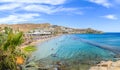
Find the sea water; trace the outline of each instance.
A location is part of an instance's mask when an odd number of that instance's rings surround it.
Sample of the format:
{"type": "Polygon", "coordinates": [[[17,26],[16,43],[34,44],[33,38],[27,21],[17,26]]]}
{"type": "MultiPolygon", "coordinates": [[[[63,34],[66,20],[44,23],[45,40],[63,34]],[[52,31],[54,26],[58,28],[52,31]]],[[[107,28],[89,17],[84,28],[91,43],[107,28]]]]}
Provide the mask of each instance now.
{"type": "Polygon", "coordinates": [[[89,40],[101,43],[113,46],[120,47],[120,42],[119,44],[120,40],[120,33],[106,33],[102,34],[78,34],[74,35],[80,38],[83,38],[89,40]]]}
{"type": "Polygon", "coordinates": [[[107,60],[112,60],[114,57],[116,53],[114,53],[114,48],[117,48],[117,50],[120,50],[120,34],[118,33],[106,33],[104,34],[73,34],[63,35],[59,37],[52,39],[41,44],[38,44],[37,47],[37,51],[33,53],[33,55],[35,58],[35,60],[45,60],[45,61],[49,60],[53,61],[57,60],[61,61],[65,60],[70,61],[82,61],[82,62],[90,60],[88,61],[97,60],[95,61],[107,60]],[[100,48],[103,46],[108,48],[100,48]],[[92,43],[91,42],[96,44],[94,45],[95,44],[90,44],[92,43]],[[109,50],[112,48],[113,48],[113,50],[109,50]],[[83,41],[84,40],[86,41],[83,41]]]}

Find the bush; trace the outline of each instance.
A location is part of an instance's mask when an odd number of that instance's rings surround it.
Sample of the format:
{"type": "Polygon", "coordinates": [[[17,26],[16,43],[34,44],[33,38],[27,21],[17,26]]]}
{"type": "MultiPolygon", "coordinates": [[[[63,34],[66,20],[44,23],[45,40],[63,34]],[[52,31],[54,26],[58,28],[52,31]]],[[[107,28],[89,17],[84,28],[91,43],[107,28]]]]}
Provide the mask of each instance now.
{"type": "Polygon", "coordinates": [[[26,52],[32,52],[36,51],[36,47],[32,45],[30,45],[24,48],[25,53],[26,52]]]}

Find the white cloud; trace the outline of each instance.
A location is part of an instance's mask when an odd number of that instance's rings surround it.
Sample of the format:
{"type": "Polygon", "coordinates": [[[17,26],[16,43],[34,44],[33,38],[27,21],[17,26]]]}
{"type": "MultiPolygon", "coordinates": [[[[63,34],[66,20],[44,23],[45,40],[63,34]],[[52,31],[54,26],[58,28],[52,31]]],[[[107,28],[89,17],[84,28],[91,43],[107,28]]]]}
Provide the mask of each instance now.
{"type": "Polygon", "coordinates": [[[29,5],[23,8],[24,10],[29,11],[40,12],[49,14],[54,12],[55,11],[51,10],[55,8],[52,6],[40,5],[36,5],[32,4],[34,5],[29,5]]]}
{"type": "MultiPolygon", "coordinates": [[[[36,4],[42,6],[44,8],[48,7],[47,8],[47,10],[49,6],[47,7],[48,6],[43,6],[40,4],[48,4],[52,6],[60,5],[65,3],[67,1],[65,0],[0,0],[0,2],[2,5],[0,5],[0,11],[13,10],[17,9],[15,8],[20,8],[18,9],[25,7],[27,5],[36,4]],[[4,4],[2,4],[2,3],[3,3],[4,4]]],[[[39,6],[36,6],[32,5],[32,8],[35,8],[39,6]]],[[[41,9],[39,8],[41,10],[42,9],[43,11],[42,7],[41,9]]],[[[28,7],[29,9],[29,6],[28,7]]]]}
{"type": "Polygon", "coordinates": [[[77,8],[67,8],[59,6],[51,6],[43,5],[39,5],[31,4],[33,5],[29,5],[23,8],[24,10],[29,11],[39,12],[49,14],[51,14],[59,12],[70,12],[68,13],[73,12],[80,10],[77,8]],[[33,11],[33,9],[34,9],[34,10],[33,11]]]}
{"type": "Polygon", "coordinates": [[[0,18],[0,23],[13,23],[24,22],[31,21],[29,22],[34,21],[41,20],[40,16],[39,18],[40,14],[44,14],[42,13],[50,15],[51,14],[61,13],[66,15],[69,14],[77,14],[81,15],[82,14],[81,10],[77,8],[67,7],[63,7],[63,4],[67,3],[66,2],[66,0],[0,0],[1,5],[0,6],[0,12],[5,12],[5,14],[1,16],[3,18],[0,18]],[[9,15],[6,17],[5,17],[8,13],[9,15]],[[21,13],[27,13],[25,14],[20,14],[21,13]],[[26,12],[32,12],[30,13],[26,14],[28,13],[26,12]],[[18,12],[19,14],[17,14],[18,12]],[[37,14],[34,14],[35,13],[37,14]]]}
{"type": "Polygon", "coordinates": [[[110,14],[108,15],[102,16],[102,17],[113,20],[117,20],[118,18],[117,19],[116,15],[110,14]]]}
{"type": "Polygon", "coordinates": [[[7,2],[6,3],[10,2],[17,3],[35,3],[44,4],[57,5],[63,4],[67,1],[65,0],[0,0],[0,2],[5,2],[3,3],[7,2]]]}
{"type": "Polygon", "coordinates": [[[89,1],[103,6],[107,8],[111,7],[112,5],[109,0],[89,0],[89,1]]]}
{"type": "Polygon", "coordinates": [[[55,0],[0,0],[0,2],[4,3],[6,4],[0,5],[0,11],[4,11],[9,10],[8,13],[11,12],[13,13],[17,11],[30,12],[35,12],[40,13],[51,14],[55,13],[60,12],[68,13],[75,14],[75,12],[78,12],[76,14],[79,13],[77,14],[82,14],[80,10],[78,8],[74,8],[68,7],[68,8],[60,6],[60,4],[64,4],[66,0],[57,0],[59,1],[55,0]],[[42,5],[43,3],[48,4],[52,4],[50,5],[42,5]],[[34,4],[37,3],[39,4],[34,4]]]}
{"type": "Polygon", "coordinates": [[[22,4],[15,3],[12,3],[8,4],[0,5],[0,11],[9,10],[13,10],[21,6],[22,4]]]}
{"type": "Polygon", "coordinates": [[[6,17],[0,18],[0,23],[13,23],[24,22],[34,20],[35,18],[36,17],[41,16],[39,14],[35,13],[36,14],[29,13],[27,14],[18,14],[10,15],[6,17]]]}

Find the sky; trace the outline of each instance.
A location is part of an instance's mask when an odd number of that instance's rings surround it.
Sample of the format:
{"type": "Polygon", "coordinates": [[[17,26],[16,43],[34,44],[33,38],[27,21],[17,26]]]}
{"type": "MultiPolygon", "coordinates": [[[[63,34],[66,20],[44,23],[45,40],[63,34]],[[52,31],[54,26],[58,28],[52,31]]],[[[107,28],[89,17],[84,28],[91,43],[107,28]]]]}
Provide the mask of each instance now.
{"type": "Polygon", "coordinates": [[[101,30],[105,32],[120,32],[120,0],[0,0],[0,24],[5,24],[5,23],[9,24],[26,23],[50,23],[54,25],[58,25],[70,27],[77,28],[93,28],[99,30],[101,30]]]}

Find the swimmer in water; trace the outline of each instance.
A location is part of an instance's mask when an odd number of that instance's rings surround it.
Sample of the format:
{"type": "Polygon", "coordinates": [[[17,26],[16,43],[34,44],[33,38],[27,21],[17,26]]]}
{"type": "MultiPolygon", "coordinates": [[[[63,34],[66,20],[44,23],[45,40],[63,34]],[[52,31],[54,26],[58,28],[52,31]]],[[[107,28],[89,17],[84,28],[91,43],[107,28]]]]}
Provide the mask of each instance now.
{"type": "Polygon", "coordinates": [[[50,49],[53,50],[54,50],[54,48],[50,49]]]}

